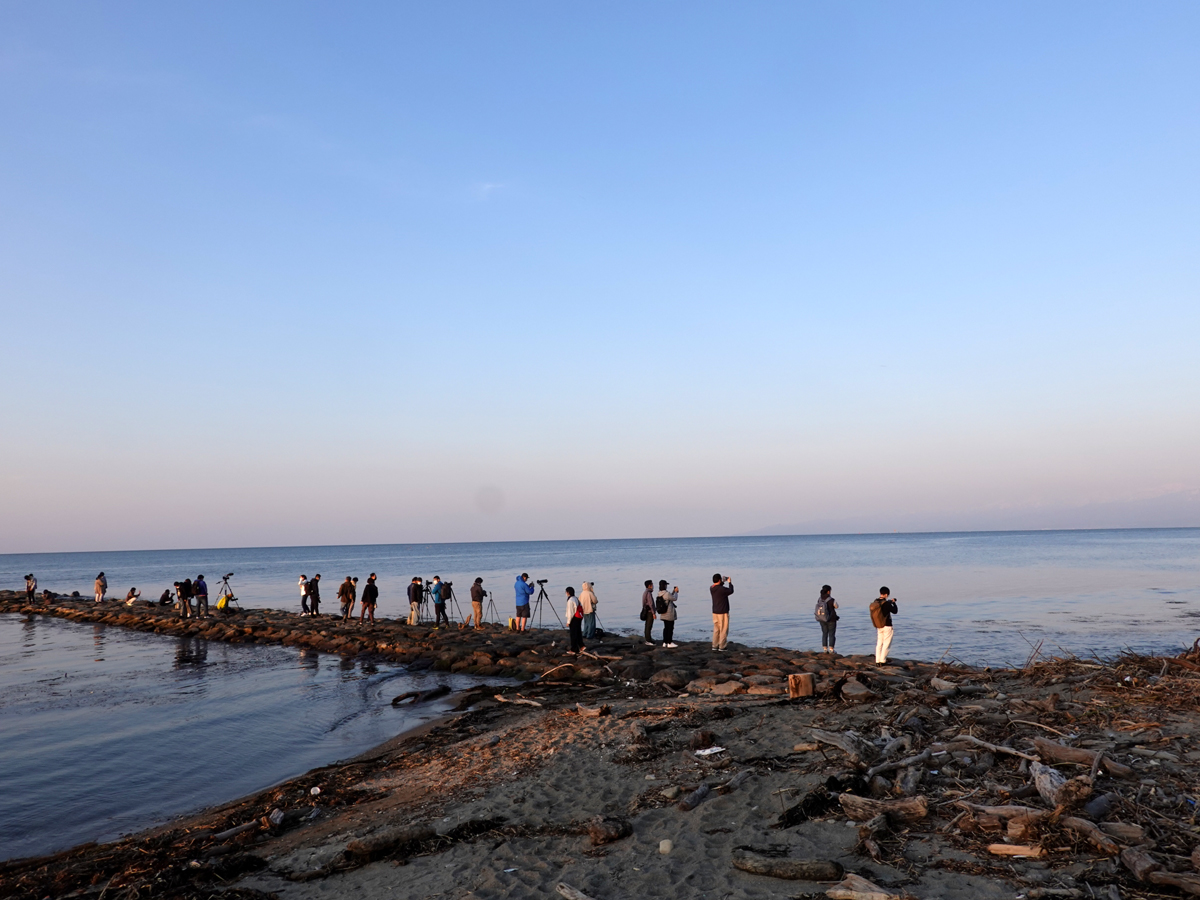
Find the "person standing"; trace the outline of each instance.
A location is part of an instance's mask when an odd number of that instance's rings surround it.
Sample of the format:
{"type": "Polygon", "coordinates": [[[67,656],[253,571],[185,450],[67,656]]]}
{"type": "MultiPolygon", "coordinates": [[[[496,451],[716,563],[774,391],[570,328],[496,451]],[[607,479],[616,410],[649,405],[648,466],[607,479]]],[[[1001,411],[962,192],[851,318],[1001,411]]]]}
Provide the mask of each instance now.
{"type": "Polygon", "coordinates": [[[369,617],[370,625],[373,627],[375,623],[375,610],[378,599],[378,588],[376,582],[376,574],[372,572],[369,576],[362,596],[360,618],[360,627],[362,626],[365,618],[369,617]]]}
{"type": "Polygon", "coordinates": [[[310,614],[313,618],[319,616],[320,593],[319,584],[321,576],[318,572],[308,582],[308,594],[310,614]]]}
{"type": "Polygon", "coordinates": [[[836,611],[838,607],[836,600],[831,596],[831,585],[824,585],[821,589],[815,610],[815,616],[821,628],[822,638],[822,651],[830,653],[835,652],[837,622],[840,617],[836,611]]]}
{"type": "Polygon", "coordinates": [[[527,631],[530,617],[530,598],[534,591],[528,573],[522,573],[516,580],[514,585],[516,605],[516,631],[527,631]]]}
{"type": "Polygon", "coordinates": [[[579,651],[583,649],[582,624],[583,615],[581,605],[577,598],[573,587],[566,587],[567,600],[566,605],[566,618],[568,625],[570,644],[568,654],[577,655],[579,651]]]}
{"type": "Polygon", "coordinates": [[[450,625],[446,605],[450,589],[441,581],[440,576],[435,576],[430,587],[430,592],[433,603],[435,615],[435,628],[439,628],[444,619],[447,629],[450,625]]]}
{"type": "Polygon", "coordinates": [[[898,611],[896,601],[890,597],[890,589],[885,586],[880,588],[879,597],[870,604],[870,611],[872,622],[877,631],[877,640],[875,654],[876,665],[886,664],[894,633],[892,621],[892,615],[898,611]]]}
{"type": "Polygon", "coordinates": [[[308,601],[309,582],[305,574],[300,574],[298,584],[300,592],[302,609],[301,616],[310,616],[308,601]]]}
{"type": "Polygon", "coordinates": [[[337,594],[342,615],[342,623],[348,622],[354,606],[354,586],[352,582],[351,576],[346,576],[343,582],[339,586],[337,594]]]}
{"type": "Polygon", "coordinates": [[[191,602],[191,583],[189,578],[183,582],[175,582],[179,609],[179,617],[184,619],[193,617],[191,602]]]}
{"type": "Polygon", "coordinates": [[[593,583],[584,582],[579,595],[579,601],[583,612],[582,629],[582,635],[584,639],[591,640],[595,638],[596,630],[596,612],[598,601],[593,589],[593,583]]]}
{"type": "Polygon", "coordinates": [[[25,576],[26,596],[27,602],[31,603],[34,602],[37,585],[37,581],[34,575],[31,573],[25,576]]]}
{"type": "Polygon", "coordinates": [[[208,596],[208,588],[203,576],[201,573],[193,584],[193,592],[195,599],[195,612],[197,616],[205,618],[209,617],[208,596]]]}
{"type": "Polygon", "coordinates": [[[656,618],[654,599],[653,580],[645,580],[644,585],[645,589],[642,596],[642,608],[640,617],[644,623],[644,638],[646,646],[655,646],[653,638],[653,625],[656,618]]]}
{"type": "Polygon", "coordinates": [[[94,590],[95,588],[95,603],[101,603],[104,599],[108,585],[105,573],[101,571],[95,581],[94,590]]]}
{"type": "Polygon", "coordinates": [[[410,604],[410,612],[408,620],[408,625],[413,626],[417,625],[419,621],[419,614],[423,593],[422,579],[418,576],[413,578],[407,590],[408,597],[410,604]]]}
{"type": "Polygon", "coordinates": [[[481,627],[485,594],[482,577],[477,577],[471,587],[470,592],[474,628],[478,629],[481,627]]]}
{"type": "Polygon", "coordinates": [[[717,572],[713,577],[713,583],[710,589],[712,600],[713,628],[712,649],[716,651],[725,651],[728,643],[730,605],[729,598],[734,592],[734,587],[730,578],[724,578],[717,572]]]}
{"type": "Polygon", "coordinates": [[[676,603],[678,598],[678,586],[671,591],[667,591],[668,583],[665,579],[659,581],[659,593],[656,602],[660,617],[663,623],[663,648],[676,648],[677,644],[673,642],[673,633],[677,615],[676,603]]]}

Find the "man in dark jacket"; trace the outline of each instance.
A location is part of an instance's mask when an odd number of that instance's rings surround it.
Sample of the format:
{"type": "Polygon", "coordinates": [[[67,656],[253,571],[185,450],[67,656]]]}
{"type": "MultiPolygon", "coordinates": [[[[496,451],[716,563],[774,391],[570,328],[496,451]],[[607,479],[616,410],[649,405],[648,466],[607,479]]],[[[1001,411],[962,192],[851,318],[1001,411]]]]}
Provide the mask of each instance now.
{"type": "Polygon", "coordinates": [[[321,577],[319,573],[313,576],[308,582],[308,593],[310,616],[315,617],[319,615],[320,594],[319,583],[321,577]]]}
{"type": "Polygon", "coordinates": [[[193,584],[193,594],[195,598],[195,612],[198,617],[209,618],[208,591],[208,587],[201,573],[193,584]]]}
{"type": "Polygon", "coordinates": [[[890,597],[890,589],[885,586],[880,588],[880,595],[872,605],[878,604],[878,611],[872,618],[877,630],[877,641],[875,655],[876,663],[881,665],[886,663],[893,637],[892,615],[898,611],[896,601],[890,597]]]}
{"type": "Polygon", "coordinates": [[[420,606],[423,596],[422,578],[418,576],[413,578],[407,590],[408,597],[410,604],[410,611],[408,622],[409,626],[414,626],[418,624],[420,606]]]}
{"type": "Polygon", "coordinates": [[[482,623],[484,598],[486,593],[482,585],[484,580],[478,576],[471,587],[470,592],[472,606],[473,624],[476,629],[480,628],[482,623]]]}
{"type": "Polygon", "coordinates": [[[642,608],[641,617],[644,622],[644,638],[646,646],[655,646],[653,638],[653,626],[656,616],[654,601],[653,580],[647,580],[643,583],[645,588],[642,598],[642,608]]]}
{"type": "Polygon", "coordinates": [[[338,588],[337,596],[340,603],[340,608],[342,615],[342,622],[347,623],[352,613],[355,600],[354,593],[355,589],[350,576],[346,576],[345,580],[338,588]]]}
{"type": "Polygon", "coordinates": [[[365,617],[369,617],[370,623],[373,627],[375,620],[374,616],[378,598],[379,591],[376,583],[376,573],[371,573],[364,588],[363,594],[361,599],[360,626],[362,626],[365,617]]]}
{"type": "Polygon", "coordinates": [[[724,578],[718,573],[713,575],[713,583],[709,590],[712,596],[713,628],[712,649],[716,651],[725,651],[728,640],[730,606],[729,597],[735,591],[730,578],[724,578]]]}

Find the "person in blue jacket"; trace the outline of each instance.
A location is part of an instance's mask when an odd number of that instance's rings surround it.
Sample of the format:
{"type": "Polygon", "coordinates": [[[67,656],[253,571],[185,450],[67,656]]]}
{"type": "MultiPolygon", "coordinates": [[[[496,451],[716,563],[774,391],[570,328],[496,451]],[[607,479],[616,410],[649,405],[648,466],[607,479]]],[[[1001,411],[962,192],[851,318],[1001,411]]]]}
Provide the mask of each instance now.
{"type": "Polygon", "coordinates": [[[430,594],[433,601],[435,616],[435,628],[439,628],[443,620],[448,628],[450,624],[447,612],[447,602],[449,591],[441,580],[436,574],[430,586],[430,594]]]}
{"type": "Polygon", "coordinates": [[[522,573],[516,580],[515,584],[516,614],[516,630],[521,631],[527,630],[530,617],[530,598],[534,591],[528,573],[522,573]]]}

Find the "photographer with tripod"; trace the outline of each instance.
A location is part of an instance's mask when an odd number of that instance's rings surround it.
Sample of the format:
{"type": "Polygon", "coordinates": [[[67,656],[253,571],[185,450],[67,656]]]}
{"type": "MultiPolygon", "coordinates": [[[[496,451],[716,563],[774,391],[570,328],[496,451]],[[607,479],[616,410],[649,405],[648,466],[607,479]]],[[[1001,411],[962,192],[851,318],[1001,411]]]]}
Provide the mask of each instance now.
{"type": "Polygon", "coordinates": [[[514,585],[516,605],[516,631],[527,631],[531,613],[530,608],[530,598],[534,592],[534,587],[530,582],[529,573],[522,573],[516,580],[514,585]]]}
{"type": "Polygon", "coordinates": [[[470,589],[470,596],[472,607],[473,625],[478,630],[481,626],[483,615],[484,600],[486,593],[482,586],[483,582],[482,577],[477,577],[472,585],[470,589]]]}
{"type": "Polygon", "coordinates": [[[419,619],[420,605],[422,601],[424,590],[421,576],[417,576],[412,578],[411,582],[407,590],[408,597],[410,604],[410,612],[407,623],[410,627],[418,624],[419,619]]]}
{"type": "Polygon", "coordinates": [[[430,584],[429,591],[434,606],[435,618],[434,628],[440,627],[442,621],[445,621],[446,627],[451,626],[447,613],[446,601],[450,592],[448,586],[444,585],[439,576],[435,576],[430,584]]]}

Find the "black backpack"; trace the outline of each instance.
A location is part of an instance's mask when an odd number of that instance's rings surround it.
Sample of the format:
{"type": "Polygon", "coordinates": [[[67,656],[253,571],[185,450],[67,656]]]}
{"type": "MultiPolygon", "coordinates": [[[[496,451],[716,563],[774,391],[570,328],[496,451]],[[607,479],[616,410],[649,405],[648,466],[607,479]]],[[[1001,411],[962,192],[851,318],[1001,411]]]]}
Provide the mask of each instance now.
{"type": "Polygon", "coordinates": [[[660,615],[665,614],[668,610],[668,603],[664,595],[659,595],[656,600],[655,605],[656,612],[660,615]]]}

